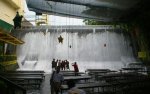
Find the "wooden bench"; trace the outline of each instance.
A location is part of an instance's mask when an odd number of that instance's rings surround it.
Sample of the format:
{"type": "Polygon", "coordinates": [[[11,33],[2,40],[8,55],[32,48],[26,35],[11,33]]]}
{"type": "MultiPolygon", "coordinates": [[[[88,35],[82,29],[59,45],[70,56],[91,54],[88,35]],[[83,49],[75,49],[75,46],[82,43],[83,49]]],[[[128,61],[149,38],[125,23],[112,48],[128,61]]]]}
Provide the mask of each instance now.
{"type": "Polygon", "coordinates": [[[13,72],[18,73],[46,73],[44,71],[40,70],[34,70],[36,71],[28,70],[18,70],[14,71],[5,71],[8,73],[15,73],[13,72]]]}
{"type": "Polygon", "coordinates": [[[110,70],[104,70],[106,71],[102,70],[104,71],[95,70],[94,71],[90,71],[87,73],[96,79],[94,80],[98,80],[98,76],[104,75],[110,73],[114,73],[118,71],[110,70]]]}
{"type": "Polygon", "coordinates": [[[40,89],[41,85],[41,83],[17,83],[17,84],[26,88],[27,89],[40,89]]]}
{"type": "Polygon", "coordinates": [[[86,72],[99,71],[99,72],[102,71],[110,71],[110,69],[86,69],[85,73],[86,72]]]}
{"type": "Polygon", "coordinates": [[[122,68],[121,67],[120,72],[136,72],[140,70],[143,70],[143,68],[122,68]]]}
{"type": "MultiPolygon", "coordinates": [[[[108,83],[100,83],[100,82],[99,83],[84,83],[84,84],[76,84],[77,87],[81,89],[89,89],[90,90],[91,89],[91,91],[87,92],[90,93],[91,92],[91,94],[93,93],[94,94],[94,93],[103,93],[107,91],[105,89],[108,88],[112,86],[111,84],[108,84],[108,83]],[[97,89],[97,92],[94,91],[95,89],[97,89]]],[[[68,90],[68,86],[67,85],[61,85],[62,88],[61,88],[61,94],[65,91],[68,90]]],[[[112,90],[110,91],[109,92],[113,92],[112,90]]],[[[107,92],[108,92],[108,91],[107,92]]]]}
{"type": "MultiPolygon", "coordinates": [[[[12,93],[10,93],[10,94],[14,93],[12,94],[16,94],[16,92],[19,92],[19,94],[26,94],[26,89],[19,85],[18,85],[12,81],[11,81],[4,77],[0,75],[0,80],[5,82],[5,83],[7,86],[7,90],[12,93]]],[[[1,93],[2,93],[2,92],[1,91],[1,93]]]]}
{"type": "Polygon", "coordinates": [[[33,75],[38,75],[43,77],[44,79],[44,74],[42,73],[24,73],[16,72],[10,73],[4,72],[6,73],[0,73],[0,74],[5,75],[11,75],[9,76],[13,75],[18,76],[16,75],[21,76],[26,75],[26,76],[30,75],[28,76],[33,75]]]}
{"type": "Polygon", "coordinates": [[[40,76],[7,76],[9,77],[5,77],[12,80],[16,80],[21,79],[29,81],[28,82],[32,80],[37,81],[38,81],[42,82],[43,78],[40,76]]]}
{"type": "Polygon", "coordinates": [[[46,72],[42,71],[26,71],[22,70],[24,71],[7,71],[4,73],[0,73],[1,74],[5,76],[6,75],[14,76],[12,75],[17,76],[32,76],[37,75],[38,76],[42,76],[44,80],[45,76],[44,73],[46,72]]]}
{"type": "Polygon", "coordinates": [[[66,73],[70,72],[74,72],[74,70],[62,70],[59,72],[66,72],[66,73]]]}
{"type": "MultiPolygon", "coordinates": [[[[114,86],[116,90],[116,92],[121,91],[121,92],[132,91],[136,92],[137,90],[141,90],[145,91],[142,89],[147,88],[149,88],[150,84],[150,79],[148,78],[145,78],[141,79],[123,79],[116,81],[118,82],[112,83],[111,82],[112,86],[114,86]]],[[[132,93],[135,94],[137,93],[132,93]]]]}
{"type": "Polygon", "coordinates": [[[68,76],[64,77],[64,81],[71,80],[86,80],[91,78],[91,76],[85,75],[81,76],[68,76]]]}
{"type": "Polygon", "coordinates": [[[88,82],[89,79],[91,79],[91,76],[85,75],[81,76],[64,76],[64,83],[63,81],[64,85],[68,80],[74,80],[79,83],[83,83],[88,82]]]}
{"type": "MultiPolygon", "coordinates": [[[[75,76],[75,73],[74,72],[70,72],[66,73],[66,72],[63,73],[61,72],[63,76],[75,76]]],[[[83,72],[78,72],[79,77],[80,76],[86,74],[83,72]]]]}
{"type": "Polygon", "coordinates": [[[145,75],[137,73],[113,73],[111,74],[107,74],[99,76],[98,77],[99,80],[103,80],[109,82],[117,80],[128,79],[126,80],[131,79],[139,79],[145,76],[145,75]]]}
{"type": "MultiPolygon", "coordinates": [[[[25,76],[8,76],[6,77],[5,75],[6,78],[12,81],[18,83],[16,84],[24,86],[28,86],[31,87],[29,86],[34,85],[40,87],[41,84],[43,80],[43,77],[39,76],[34,76],[36,75],[32,76],[27,76],[23,75],[25,76]]],[[[37,89],[37,88],[36,87],[36,89],[37,89]]]]}
{"type": "Polygon", "coordinates": [[[45,75],[42,73],[23,73],[17,72],[13,72],[11,73],[0,73],[1,75],[6,76],[40,76],[44,79],[45,79],[45,75]]]}

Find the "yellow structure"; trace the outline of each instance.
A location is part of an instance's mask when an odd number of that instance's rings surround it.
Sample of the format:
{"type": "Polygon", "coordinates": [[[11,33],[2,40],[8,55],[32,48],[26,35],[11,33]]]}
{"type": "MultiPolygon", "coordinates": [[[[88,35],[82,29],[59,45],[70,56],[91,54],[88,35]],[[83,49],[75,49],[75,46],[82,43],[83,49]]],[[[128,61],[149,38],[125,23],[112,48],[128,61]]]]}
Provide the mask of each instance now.
{"type": "Polygon", "coordinates": [[[9,25],[7,28],[11,28],[10,27],[8,27],[13,25],[13,19],[15,16],[17,11],[21,14],[23,15],[24,13],[24,5],[23,4],[24,0],[0,0],[0,20],[1,22],[4,21],[4,23],[8,23],[9,25]]]}
{"type": "Polygon", "coordinates": [[[48,17],[50,17],[46,14],[42,14],[40,15],[36,15],[36,17],[35,22],[37,26],[42,25],[48,25],[49,20],[48,17]]]}
{"type": "Polygon", "coordinates": [[[138,58],[146,58],[146,52],[138,52],[138,58]]]}
{"type": "Polygon", "coordinates": [[[2,66],[3,67],[4,64],[4,67],[9,65],[17,63],[16,62],[16,56],[14,57],[15,56],[11,56],[11,54],[5,54],[5,53],[7,49],[6,45],[9,44],[13,46],[14,45],[22,44],[24,42],[20,40],[10,34],[10,33],[12,29],[14,24],[13,25],[13,20],[15,16],[17,11],[18,11],[20,15],[23,15],[24,13],[24,5],[25,0],[0,0],[0,56],[1,54],[0,59],[0,70],[2,66]],[[10,56],[7,56],[8,55],[10,56]]]}
{"type": "Polygon", "coordinates": [[[0,41],[3,41],[10,44],[15,45],[19,44],[23,44],[24,42],[16,38],[8,33],[5,33],[4,30],[3,31],[0,27],[0,41]]]}

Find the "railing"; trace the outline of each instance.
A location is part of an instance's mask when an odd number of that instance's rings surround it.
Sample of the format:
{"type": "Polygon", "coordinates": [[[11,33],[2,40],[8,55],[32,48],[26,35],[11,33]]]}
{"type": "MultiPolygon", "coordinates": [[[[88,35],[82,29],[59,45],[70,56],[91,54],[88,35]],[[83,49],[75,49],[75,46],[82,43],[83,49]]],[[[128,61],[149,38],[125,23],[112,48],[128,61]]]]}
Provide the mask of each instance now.
{"type": "Polygon", "coordinates": [[[24,25],[24,27],[23,25],[21,29],[17,29],[19,30],[30,29],[120,29],[120,27],[118,24],[115,28],[113,25],[57,25],[59,26],[55,25],[48,25],[36,26],[32,26],[24,25]]]}
{"type": "Polygon", "coordinates": [[[0,55],[0,62],[2,62],[13,61],[17,59],[16,55],[0,55]]]}
{"type": "Polygon", "coordinates": [[[16,55],[0,55],[0,71],[5,71],[5,66],[11,65],[16,63],[17,58],[16,55]]]}
{"type": "Polygon", "coordinates": [[[26,94],[26,90],[22,87],[9,80],[5,78],[0,75],[0,90],[1,94],[26,94]]]}

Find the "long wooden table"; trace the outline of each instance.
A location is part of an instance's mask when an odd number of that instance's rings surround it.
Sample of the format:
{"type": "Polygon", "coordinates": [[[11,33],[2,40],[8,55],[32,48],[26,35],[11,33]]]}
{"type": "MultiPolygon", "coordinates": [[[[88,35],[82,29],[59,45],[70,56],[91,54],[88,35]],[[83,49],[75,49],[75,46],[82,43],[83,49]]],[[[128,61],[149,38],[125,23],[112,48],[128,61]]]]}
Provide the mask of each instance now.
{"type": "MultiPolygon", "coordinates": [[[[98,93],[102,92],[100,93],[105,92],[105,88],[111,87],[112,85],[108,83],[103,83],[99,82],[97,83],[88,83],[80,84],[76,84],[77,87],[81,89],[92,89],[92,92],[96,92],[94,90],[96,87],[98,90],[97,94],[98,93]]],[[[66,85],[61,85],[62,89],[61,87],[61,93],[64,93],[62,92],[68,90],[68,86],[66,85]]],[[[113,92],[113,91],[112,90],[112,92],[113,92]]]]}
{"type": "Polygon", "coordinates": [[[5,72],[1,73],[0,74],[1,74],[5,76],[5,75],[8,76],[6,75],[11,76],[42,76],[44,80],[45,76],[44,73],[46,72],[42,71],[28,71],[22,70],[24,71],[18,70],[20,71],[7,71],[4,73],[5,72]]]}
{"type": "Polygon", "coordinates": [[[99,71],[99,72],[102,71],[110,71],[110,69],[86,69],[85,73],[86,72],[99,71]]]}
{"type": "Polygon", "coordinates": [[[43,80],[43,77],[39,76],[8,76],[10,77],[5,77],[8,79],[12,81],[17,83],[19,85],[23,86],[27,86],[28,87],[33,85],[38,87],[39,89],[43,80]]]}
{"type": "Polygon", "coordinates": [[[98,76],[104,75],[108,73],[114,73],[118,71],[110,70],[101,70],[103,71],[99,70],[93,70],[95,71],[90,71],[87,73],[96,79],[94,80],[98,80],[98,76]]]}
{"type": "Polygon", "coordinates": [[[40,76],[44,79],[45,79],[45,75],[42,73],[6,73],[1,75],[6,76],[40,76]]]}
{"type": "Polygon", "coordinates": [[[81,76],[68,76],[64,77],[64,81],[71,80],[87,80],[91,78],[91,76],[85,75],[81,76]]]}
{"type": "Polygon", "coordinates": [[[22,73],[46,73],[42,70],[32,70],[34,71],[30,70],[17,70],[15,71],[5,71],[8,73],[14,73],[12,72],[19,73],[17,72],[22,73]]]}
{"type": "Polygon", "coordinates": [[[38,79],[36,80],[42,80],[44,79],[40,76],[5,76],[6,78],[13,79],[18,79],[31,80],[29,79],[33,80],[36,79],[34,80],[38,79]]]}
{"type": "Polygon", "coordinates": [[[120,72],[121,71],[132,71],[136,72],[143,69],[144,68],[121,68],[120,72]]]}
{"type": "Polygon", "coordinates": [[[15,94],[13,93],[14,92],[17,93],[15,92],[19,92],[19,94],[26,94],[26,89],[19,85],[15,83],[0,75],[0,80],[5,82],[6,86],[7,84],[7,89],[8,87],[10,91],[10,87],[13,91],[12,93],[11,91],[11,93],[15,94]]]}
{"type": "Polygon", "coordinates": [[[20,70],[18,71],[8,71],[4,73],[0,73],[2,75],[12,81],[13,81],[22,86],[28,86],[26,87],[34,85],[40,87],[41,84],[45,77],[44,72],[45,71],[23,71],[25,70],[21,71],[20,70]]]}
{"type": "Polygon", "coordinates": [[[64,79],[63,84],[67,84],[65,83],[69,80],[74,80],[78,83],[85,83],[91,81],[88,79],[91,79],[91,76],[85,75],[81,75],[83,76],[64,76],[64,79]]]}
{"type": "MultiPolygon", "coordinates": [[[[64,76],[75,76],[75,73],[74,72],[70,72],[66,73],[67,72],[62,72],[60,73],[64,76]]],[[[78,72],[78,74],[79,76],[84,75],[86,74],[83,72],[78,72]]]]}
{"type": "Polygon", "coordinates": [[[66,72],[66,73],[70,72],[74,72],[74,70],[62,70],[59,72],[66,72]]]}

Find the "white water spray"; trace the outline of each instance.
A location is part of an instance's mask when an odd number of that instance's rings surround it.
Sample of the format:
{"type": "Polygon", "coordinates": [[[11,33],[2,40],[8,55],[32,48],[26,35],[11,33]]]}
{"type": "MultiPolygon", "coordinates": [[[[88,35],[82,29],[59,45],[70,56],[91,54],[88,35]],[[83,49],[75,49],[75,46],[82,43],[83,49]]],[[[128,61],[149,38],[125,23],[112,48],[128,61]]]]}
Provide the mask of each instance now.
{"type": "Polygon", "coordinates": [[[33,32],[29,32],[23,33],[21,38],[25,43],[22,45],[17,47],[17,53],[18,61],[20,68],[20,69],[24,69],[39,70],[51,71],[51,62],[53,58],[57,59],[66,60],[66,59],[70,61],[70,63],[77,61],[80,70],[83,71],[88,68],[103,68],[118,69],[130,63],[134,60],[132,52],[132,47],[130,46],[130,42],[129,37],[124,35],[121,31],[121,30],[117,31],[113,30],[99,29],[99,30],[94,28],[94,29],[85,30],[73,29],[62,29],[64,28],[58,29],[59,28],[55,29],[47,29],[44,31],[33,32]],[[63,38],[63,43],[58,43],[58,37],[61,35],[63,38]],[[25,64],[30,62],[32,61],[35,63],[30,63],[31,65],[27,64],[25,64]]]}

